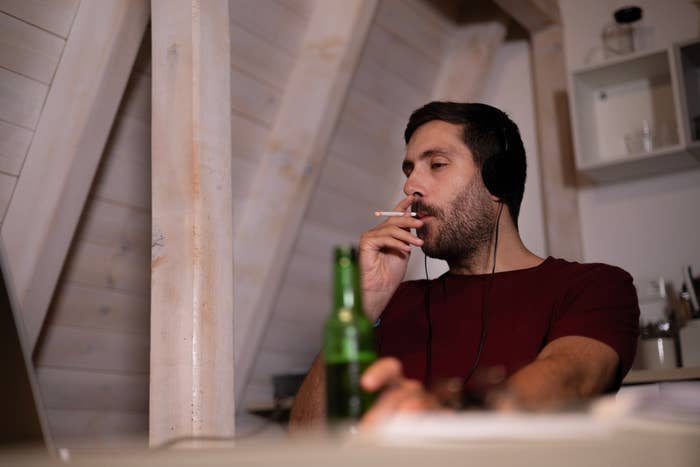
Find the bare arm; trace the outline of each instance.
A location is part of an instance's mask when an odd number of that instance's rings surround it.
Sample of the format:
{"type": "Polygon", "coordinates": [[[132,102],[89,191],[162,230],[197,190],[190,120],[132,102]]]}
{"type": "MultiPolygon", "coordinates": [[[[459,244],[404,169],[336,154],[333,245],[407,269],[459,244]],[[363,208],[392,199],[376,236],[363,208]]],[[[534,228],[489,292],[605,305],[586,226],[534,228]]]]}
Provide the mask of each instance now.
{"type": "Polygon", "coordinates": [[[325,418],[325,369],[320,355],[315,359],[294,400],[290,417],[289,427],[290,431],[297,431],[310,429],[319,427],[325,418]]]}
{"type": "MultiPolygon", "coordinates": [[[[519,370],[508,379],[505,386],[506,391],[496,391],[487,400],[495,410],[538,409],[552,407],[567,401],[582,399],[600,394],[608,388],[614,380],[619,362],[618,354],[608,345],[593,339],[577,336],[568,336],[554,340],[542,349],[536,360],[519,370]]],[[[379,360],[366,370],[361,381],[366,390],[374,391],[384,389],[382,395],[363,419],[363,424],[368,425],[376,423],[397,412],[435,410],[441,408],[437,398],[426,391],[418,381],[409,380],[404,377],[399,360],[390,357],[379,360]]]]}
{"type": "MultiPolygon", "coordinates": [[[[619,363],[619,357],[611,347],[597,340],[579,336],[567,336],[552,341],[541,351],[536,360],[521,369],[511,376],[506,383],[507,393],[517,405],[527,408],[541,408],[572,400],[584,399],[600,394],[610,387],[614,380],[619,363]]],[[[503,401],[495,400],[496,408],[504,408],[503,401]]]]}

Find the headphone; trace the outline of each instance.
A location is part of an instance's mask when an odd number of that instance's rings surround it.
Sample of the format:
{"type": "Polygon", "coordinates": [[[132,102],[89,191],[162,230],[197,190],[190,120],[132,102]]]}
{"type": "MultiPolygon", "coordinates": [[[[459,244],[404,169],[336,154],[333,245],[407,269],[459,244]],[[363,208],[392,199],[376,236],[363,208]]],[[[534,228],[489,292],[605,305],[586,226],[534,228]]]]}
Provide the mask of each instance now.
{"type": "MultiPolygon", "coordinates": [[[[478,366],[486,339],[488,328],[488,310],[487,303],[495,273],[500,222],[503,207],[505,200],[509,200],[514,193],[514,188],[518,183],[518,178],[515,168],[508,157],[508,141],[506,128],[502,126],[502,140],[501,149],[490,156],[482,164],[481,171],[484,184],[491,194],[499,198],[499,209],[493,231],[494,243],[492,268],[489,279],[483,290],[482,305],[482,327],[479,342],[475,359],[467,375],[462,382],[462,388],[464,388],[475,372],[478,366]]],[[[432,369],[432,321],[430,309],[430,287],[427,266],[427,256],[424,256],[424,265],[426,277],[425,298],[425,313],[428,326],[426,342],[426,383],[430,384],[432,369]]]]}

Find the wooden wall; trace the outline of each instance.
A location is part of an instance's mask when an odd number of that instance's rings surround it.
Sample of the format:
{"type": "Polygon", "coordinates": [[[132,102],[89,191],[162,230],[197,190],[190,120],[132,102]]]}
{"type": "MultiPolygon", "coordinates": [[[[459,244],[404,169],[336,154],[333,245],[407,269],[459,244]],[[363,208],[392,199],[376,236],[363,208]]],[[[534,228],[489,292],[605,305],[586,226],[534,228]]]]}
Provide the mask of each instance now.
{"type": "Polygon", "coordinates": [[[448,39],[454,25],[420,0],[385,0],[380,3],[338,124],[316,189],[309,204],[268,329],[262,346],[259,350],[252,378],[247,389],[243,406],[268,403],[272,400],[271,378],[273,374],[295,371],[305,372],[320,348],[321,327],[331,309],[331,256],[333,245],[341,243],[358,243],[360,234],[378,222],[372,214],[376,208],[390,208],[398,201],[404,145],[402,140],[403,130],[411,111],[429,100],[446,47],[448,39]]]}
{"type": "MultiPolygon", "coordinates": [[[[116,119],[34,357],[49,420],[58,447],[110,447],[125,441],[145,444],[148,424],[149,279],[150,245],[150,33],[147,33],[116,119]]],[[[271,375],[296,370],[305,371],[320,346],[320,330],[330,308],[331,250],[333,244],[358,241],[360,233],[376,223],[372,210],[391,207],[399,197],[400,163],[403,156],[402,131],[410,111],[429,100],[453,25],[422,0],[381,0],[318,184],[308,207],[265,340],[258,352],[254,373],[243,404],[271,400],[271,375]]],[[[275,120],[281,98],[315,0],[231,0],[232,118],[234,215],[242,209],[264,145],[275,120]]],[[[4,212],[18,177],[79,0],[54,0],[45,4],[33,1],[0,0],[0,215],[4,212]]]]}
{"type": "Polygon", "coordinates": [[[57,446],[105,445],[134,440],[144,443],[148,425],[148,376],[150,255],[150,35],[147,34],[125,92],[61,277],[34,356],[50,424],[57,446]]]}
{"type": "MultiPolygon", "coordinates": [[[[148,381],[150,257],[150,32],[147,32],[111,134],[59,284],[35,357],[52,431],[59,446],[80,447],[111,447],[124,443],[145,444],[148,427],[148,381]]],[[[233,169],[234,173],[234,211],[241,209],[263,145],[273,123],[282,93],[313,4],[311,0],[231,0],[233,169]]]]}
{"type": "Polygon", "coordinates": [[[44,4],[22,0],[0,0],[0,224],[3,219],[39,119],[40,114],[79,4],[79,0],[58,0],[44,4]]]}

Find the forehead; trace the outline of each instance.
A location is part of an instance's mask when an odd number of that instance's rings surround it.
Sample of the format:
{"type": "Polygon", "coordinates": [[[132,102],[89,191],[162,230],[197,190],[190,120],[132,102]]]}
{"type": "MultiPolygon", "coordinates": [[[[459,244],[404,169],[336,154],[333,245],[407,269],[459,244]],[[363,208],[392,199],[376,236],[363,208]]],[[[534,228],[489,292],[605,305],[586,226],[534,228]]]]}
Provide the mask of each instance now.
{"type": "Polygon", "coordinates": [[[434,120],[420,126],[411,137],[406,147],[406,160],[415,160],[427,153],[432,152],[436,152],[445,153],[457,156],[462,155],[471,157],[471,152],[463,141],[463,130],[461,125],[454,124],[438,120],[434,120]]]}

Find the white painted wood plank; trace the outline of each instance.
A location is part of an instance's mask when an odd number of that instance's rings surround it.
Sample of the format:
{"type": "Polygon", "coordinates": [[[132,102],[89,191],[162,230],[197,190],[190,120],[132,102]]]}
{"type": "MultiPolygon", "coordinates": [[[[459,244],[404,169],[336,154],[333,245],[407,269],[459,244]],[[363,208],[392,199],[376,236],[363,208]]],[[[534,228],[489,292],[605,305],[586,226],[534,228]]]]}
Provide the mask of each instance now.
{"type": "Polygon", "coordinates": [[[66,40],[0,12],[0,66],[46,84],[50,84],[66,40]]]}
{"type": "Polygon", "coordinates": [[[60,287],[60,291],[55,300],[48,318],[50,325],[61,325],[109,331],[141,334],[148,336],[150,328],[150,305],[147,297],[133,295],[126,292],[90,286],[69,282],[63,282],[60,287]]]}
{"type": "Polygon", "coordinates": [[[421,52],[424,57],[424,61],[439,67],[453,27],[448,28],[423,20],[420,13],[405,2],[384,1],[379,3],[377,12],[376,23],[408,44],[414,49],[421,52]]]}
{"type": "MultiPolygon", "coordinates": [[[[454,26],[454,19],[448,17],[444,14],[429,1],[421,0],[401,0],[402,3],[416,12],[419,19],[419,21],[430,23],[431,27],[446,30],[454,26]]],[[[388,2],[393,3],[391,0],[388,2]]]]}
{"type": "Polygon", "coordinates": [[[120,109],[118,113],[120,118],[124,116],[139,120],[147,124],[148,131],[150,134],[151,106],[151,77],[145,73],[133,71],[124,93],[120,109]]]}
{"type": "Polygon", "coordinates": [[[348,115],[352,116],[354,121],[363,128],[369,132],[373,140],[380,141],[389,141],[398,142],[401,147],[403,130],[407,121],[407,115],[399,115],[392,111],[386,109],[377,103],[370,97],[361,92],[351,89],[347,98],[344,110],[348,115]]]}
{"type": "Polygon", "coordinates": [[[200,0],[153,0],[153,40],[152,211],[153,215],[151,265],[151,348],[149,422],[150,445],[156,445],[181,436],[232,436],[235,429],[233,315],[233,253],[231,167],[231,44],[228,2],[200,0]]]}
{"type": "Polygon", "coordinates": [[[6,122],[0,121],[0,171],[10,175],[19,175],[26,154],[32,139],[33,135],[32,131],[6,122]]]}
{"type": "Polygon", "coordinates": [[[308,19],[311,15],[316,0],[273,0],[288,9],[297,15],[303,18],[308,19]]]}
{"type": "MultiPolygon", "coordinates": [[[[362,92],[387,110],[403,117],[406,121],[411,112],[427,102],[430,97],[431,87],[421,90],[416,89],[394,74],[375,63],[369,53],[365,52],[362,57],[353,81],[353,88],[362,92]]],[[[398,138],[402,141],[401,134],[398,138]]]]}
{"type": "Polygon", "coordinates": [[[284,50],[294,58],[301,43],[308,19],[301,16],[284,5],[273,0],[230,0],[231,22],[243,28],[280,49],[284,50]]]}
{"type": "Polygon", "coordinates": [[[109,161],[114,160],[118,160],[127,163],[133,163],[141,168],[136,170],[142,170],[150,166],[150,150],[151,136],[150,121],[144,121],[138,118],[134,118],[123,112],[118,114],[106,145],[103,158],[109,161]]]}
{"type": "Polygon", "coordinates": [[[39,334],[60,273],[124,90],[149,16],[148,2],[141,0],[127,2],[114,0],[98,2],[81,2],[73,28],[65,48],[13,197],[0,236],[18,299],[18,303],[30,345],[34,345],[39,334]]]}
{"type": "Polygon", "coordinates": [[[48,91],[48,87],[44,84],[0,67],[0,120],[32,130],[36,127],[41,111],[44,100],[48,91]]]}
{"type": "Polygon", "coordinates": [[[236,199],[244,200],[247,198],[252,180],[256,172],[257,165],[249,160],[234,157],[232,160],[232,196],[236,199]]]}
{"type": "Polygon", "coordinates": [[[268,84],[280,90],[284,89],[288,77],[293,65],[294,59],[289,53],[276,47],[234,23],[231,26],[231,62],[233,66],[264,81],[268,84]]]}
{"type": "Polygon", "coordinates": [[[147,414],[135,412],[130,412],[95,410],[58,410],[54,409],[47,412],[52,432],[57,433],[55,442],[56,446],[72,449],[119,449],[118,453],[125,449],[143,449],[147,447],[148,418],[147,414]]]}
{"type": "Polygon", "coordinates": [[[3,220],[8,206],[11,200],[12,196],[16,183],[17,177],[0,173],[0,224],[3,220]]]}
{"type": "Polygon", "coordinates": [[[142,297],[147,297],[149,284],[150,267],[148,256],[134,252],[125,252],[119,247],[107,247],[84,241],[76,243],[65,265],[65,274],[66,280],[91,286],[117,290],[130,293],[142,297]]]}
{"type": "Polygon", "coordinates": [[[372,214],[376,208],[363,202],[359,202],[355,199],[320,185],[317,192],[308,207],[306,218],[309,221],[320,223],[337,230],[342,230],[354,235],[358,240],[362,233],[377,224],[377,218],[372,214]]]}
{"type": "MultiPolygon", "coordinates": [[[[145,210],[149,210],[151,201],[150,167],[129,158],[133,156],[141,156],[146,151],[142,148],[137,152],[131,153],[120,151],[115,148],[105,153],[105,158],[96,177],[94,191],[97,196],[145,210]]],[[[117,141],[123,141],[125,145],[137,144],[142,147],[145,142],[123,138],[117,141]]]]}
{"type": "Polygon", "coordinates": [[[504,42],[506,35],[506,27],[498,21],[465,25],[454,31],[448,50],[439,72],[433,93],[433,99],[460,102],[478,101],[484,86],[484,81],[487,76],[496,53],[504,42]]]}
{"type": "Polygon", "coordinates": [[[35,362],[38,367],[57,367],[99,371],[101,370],[144,374],[148,372],[148,365],[149,343],[148,336],[140,334],[111,332],[75,327],[52,325],[44,335],[35,354],[35,362]]]}
{"type": "Polygon", "coordinates": [[[375,64],[391,72],[407,83],[419,90],[429,88],[433,83],[437,70],[437,66],[416,66],[417,62],[422,64],[425,60],[424,54],[412,48],[400,38],[390,33],[375,24],[371,29],[367,41],[367,52],[375,64]]]}
{"type": "Polygon", "coordinates": [[[47,409],[73,410],[120,411],[135,412],[148,414],[148,375],[127,374],[89,371],[59,368],[39,368],[36,373],[44,396],[44,403],[47,409]]]}
{"type": "Polygon", "coordinates": [[[394,173],[400,165],[404,151],[403,139],[401,134],[379,136],[383,139],[374,138],[368,130],[361,127],[361,123],[357,121],[357,118],[347,113],[343,113],[337,127],[331,144],[330,151],[349,164],[374,170],[378,173],[387,174],[394,173]]]}
{"type": "Polygon", "coordinates": [[[287,268],[288,275],[287,280],[288,284],[308,292],[312,292],[322,294],[330,294],[330,290],[332,275],[328,265],[322,265],[318,258],[314,256],[307,256],[296,252],[290,259],[287,268]]]}
{"type": "Polygon", "coordinates": [[[239,292],[236,297],[237,323],[236,331],[237,397],[241,397],[266,325],[273,310],[275,296],[269,292],[278,288],[284,276],[283,266],[290,255],[298,227],[319,171],[319,162],[323,160],[338,116],[376,7],[376,1],[317,2],[297,61],[287,84],[277,120],[268,140],[263,159],[254,180],[249,200],[235,237],[237,251],[236,282],[239,292]],[[305,111],[302,116],[299,111],[302,107],[305,111]]]}
{"type": "Polygon", "coordinates": [[[532,34],[560,22],[558,4],[557,0],[493,0],[497,5],[532,34]]]}
{"type": "MultiPolygon", "coordinates": [[[[360,166],[351,164],[331,153],[330,158],[324,165],[319,182],[319,185],[330,191],[334,191],[357,200],[358,209],[371,213],[375,210],[389,209],[381,204],[392,195],[396,195],[396,188],[393,183],[387,183],[387,174],[360,166]]],[[[399,161],[399,154],[395,158],[399,161]]],[[[399,171],[398,164],[395,170],[399,171]]]]}
{"type": "MultiPolygon", "coordinates": [[[[356,243],[359,239],[351,233],[331,228],[323,223],[319,223],[306,219],[300,231],[295,248],[295,254],[299,253],[308,256],[317,258],[329,268],[332,263],[332,252],[335,245],[346,243],[356,243]]],[[[330,290],[328,294],[330,298],[330,290]]]]}
{"type": "Polygon", "coordinates": [[[279,90],[233,67],[231,71],[231,105],[233,112],[242,116],[261,123],[267,128],[271,128],[280,103],[282,92],[279,90]]]}
{"type": "Polygon", "coordinates": [[[97,198],[90,198],[87,203],[77,236],[78,241],[86,241],[103,246],[118,248],[124,252],[140,253],[146,256],[150,255],[151,240],[150,231],[151,218],[147,211],[97,198]]]}
{"type": "Polygon", "coordinates": [[[247,160],[257,165],[265,144],[265,142],[270,130],[260,123],[234,113],[231,115],[232,149],[232,157],[247,160]]]}
{"type": "Polygon", "coordinates": [[[80,1],[81,0],[0,0],[0,11],[2,11],[55,34],[64,38],[67,38],[80,1]]]}
{"type": "MultiPolygon", "coordinates": [[[[312,291],[307,288],[288,283],[281,289],[276,308],[274,317],[275,323],[278,321],[289,321],[297,323],[301,326],[305,326],[309,325],[315,329],[313,332],[320,332],[320,326],[324,323],[330,312],[332,303],[332,290],[312,291]]],[[[311,349],[321,349],[312,345],[307,345],[305,350],[306,354],[311,349]]],[[[290,334],[287,338],[297,339],[294,334],[290,334]]]]}

